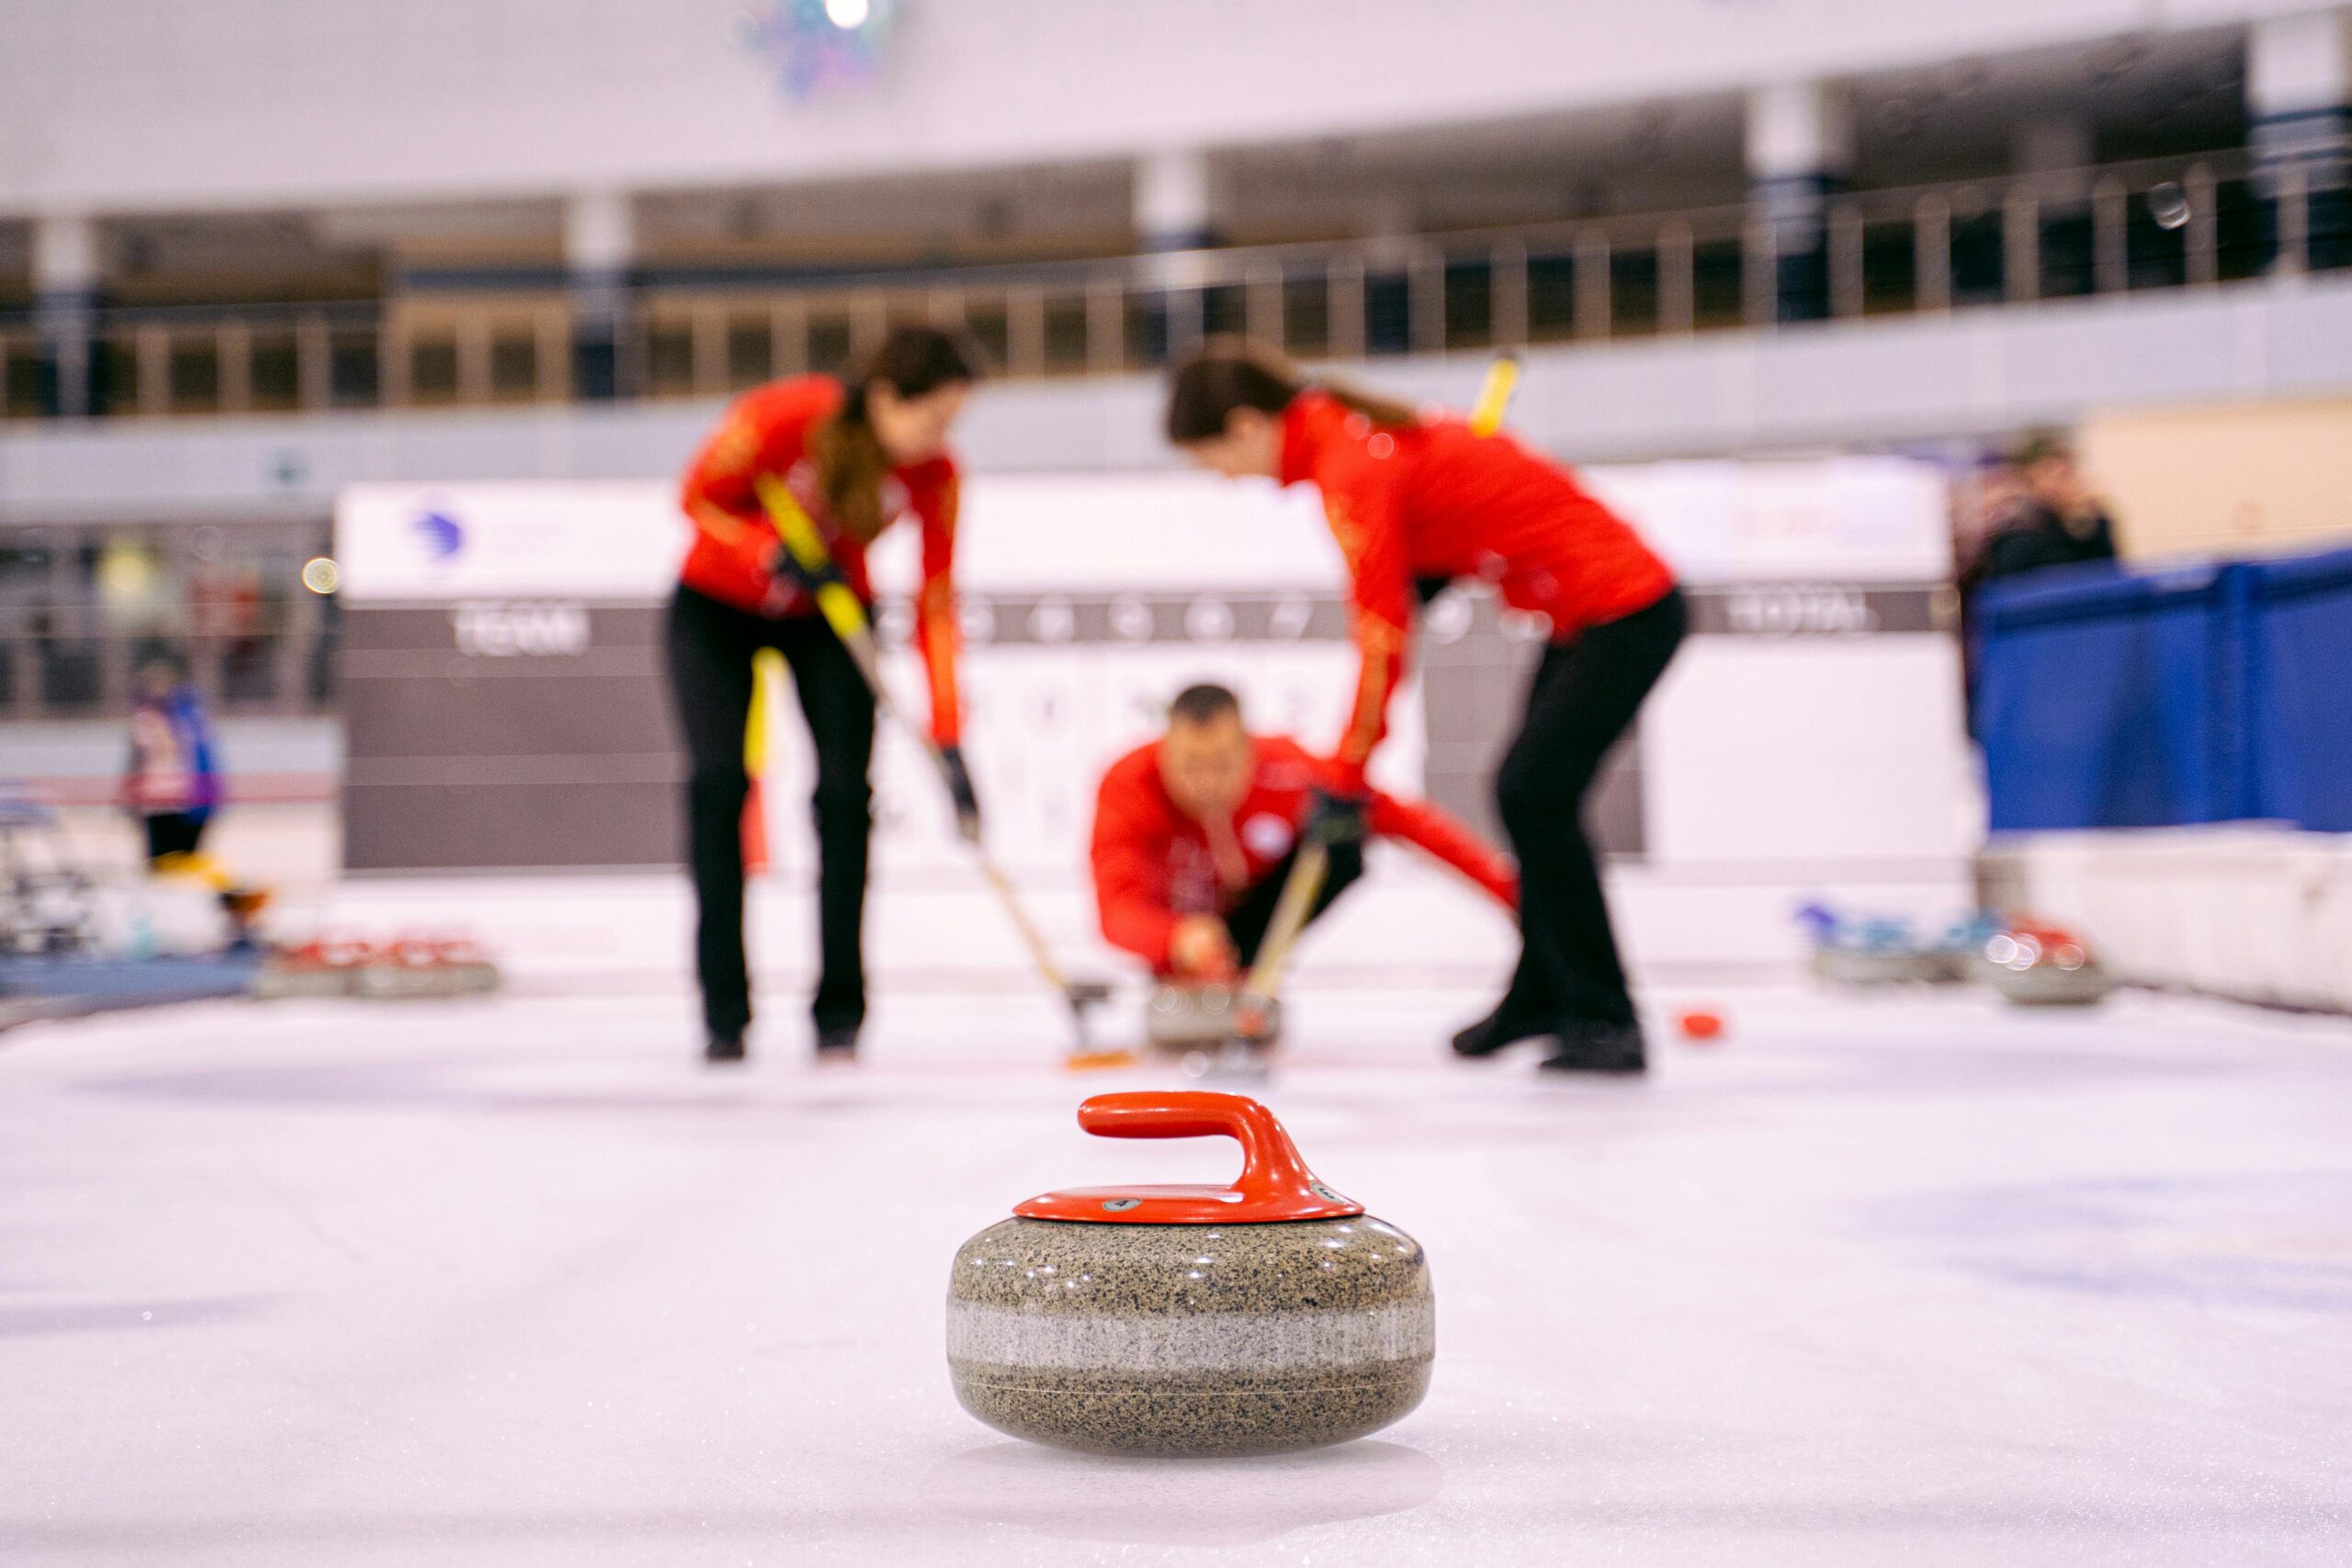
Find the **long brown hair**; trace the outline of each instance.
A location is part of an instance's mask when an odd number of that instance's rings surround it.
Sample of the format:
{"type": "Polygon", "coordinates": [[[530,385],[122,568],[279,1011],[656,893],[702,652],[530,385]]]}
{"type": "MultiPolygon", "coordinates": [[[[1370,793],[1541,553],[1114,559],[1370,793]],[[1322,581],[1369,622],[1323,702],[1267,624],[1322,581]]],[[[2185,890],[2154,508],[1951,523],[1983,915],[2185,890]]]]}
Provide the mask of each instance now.
{"type": "Polygon", "coordinates": [[[951,386],[967,385],[980,378],[982,362],[977,346],[962,333],[927,325],[903,324],[891,327],[881,341],[844,378],[844,398],[838,411],[811,433],[808,445],[826,512],[837,527],[862,543],[870,543],[888,520],[881,515],[880,488],[893,465],[872,424],[868,398],[874,385],[886,383],[900,398],[919,398],[951,386]]]}
{"type": "Polygon", "coordinates": [[[1223,435],[1233,411],[1245,407],[1272,415],[1283,412],[1303,391],[1318,390],[1379,426],[1410,426],[1420,420],[1414,408],[1324,378],[1311,378],[1278,349],[1238,335],[1211,337],[1179,367],[1171,379],[1165,424],[1167,438],[1178,446],[1223,435]]]}

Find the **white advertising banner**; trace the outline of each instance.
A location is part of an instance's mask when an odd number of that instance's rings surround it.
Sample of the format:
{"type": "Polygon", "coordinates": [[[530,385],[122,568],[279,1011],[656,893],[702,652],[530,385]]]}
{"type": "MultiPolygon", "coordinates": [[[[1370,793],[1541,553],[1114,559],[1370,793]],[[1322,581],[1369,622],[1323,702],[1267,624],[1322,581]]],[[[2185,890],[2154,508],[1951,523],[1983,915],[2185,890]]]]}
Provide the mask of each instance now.
{"type": "MultiPolygon", "coordinates": [[[[1669,557],[1692,590],[1693,629],[1595,812],[1605,844],[1664,876],[1784,879],[1782,904],[1837,868],[1957,868],[1975,832],[1955,645],[1929,615],[1930,591],[1949,575],[1944,486],[1933,467],[1890,457],[1595,468],[1587,477],[1669,557]]],[[[385,866],[432,849],[460,818],[485,824],[467,852],[651,863],[672,856],[677,769],[661,651],[662,612],[691,532],[670,483],[357,485],[340,498],[336,541],[345,586],[355,837],[385,866]]],[[[1321,748],[1333,743],[1354,679],[1341,563],[1310,489],[1153,473],[974,475],[966,491],[956,575],[965,601],[967,739],[998,853],[1024,878],[1075,878],[1101,768],[1159,726],[1168,697],[1190,681],[1222,680],[1242,694],[1253,724],[1321,748]]],[[[1513,624],[1469,638],[1473,600],[1454,595],[1428,618],[1416,691],[1401,695],[1378,777],[1489,826],[1490,774],[1519,713],[1541,628],[1513,624]]],[[[878,862],[887,874],[954,871],[964,863],[934,778],[915,749],[892,734],[880,746],[878,862]]],[[[766,801],[775,864],[808,865],[807,793],[813,762],[788,687],[775,693],[766,801]]],[[[873,554],[888,680],[920,723],[925,682],[905,645],[919,539],[899,527],[873,554]]]]}
{"type": "Polygon", "coordinates": [[[368,483],[345,487],[337,499],[334,544],[343,599],[351,604],[523,598],[649,602],[662,597],[674,581],[689,536],[672,483],[628,481],[580,482],[487,481],[434,485],[368,483]]]}
{"type": "MultiPolygon", "coordinates": [[[[1310,488],[1229,482],[1207,474],[1156,472],[1094,475],[976,475],[966,481],[957,581],[969,592],[1216,589],[1339,591],[1345,572],[1310,488]]],[[[338,500],[335,546],[346,600],[354,604],[527,598],[651,602],[666,595],[690,536],[669,481],[516,482],[349,486],[338,500]]],[[[1944,479],[1933,467],[1902,458],[1842,457],[1805,461],[1679,463],[1590,468],[1585,476],[1597,492],[1629,514],[1693,585],[1746,581],[1934,582],[1950,572],[1944,479]]],[[[874,554],[876,588],[888,594],[911,589],[918,544],[913,529],[887,534],[874,554]]]]}
{"type": "MultiPolygon", "coordinates": [[[[1091,476],[977,475],[965,481],[956,577],[967,592],[1078,591],[1158,587],[1336,590],[1345,571],[1310,491],[1226,482],[1209,474],[1142,473],[1091,476]]],[[[668,595],[691,533],[668,481],[355,484],[338,497],[335,546],[345,601],[356,604],[527,598],[651,602],[668,595]]],[[[919,535],[910,525],[886,533],[871,556],[876,586],[884,594],[910,592],[919,565],[919,535]]]]}
{"type": "Polygon", "coordinates": [[[1951,557],[1946,480],[1940,469],[1900,457],[1836,457],[1817,460],[1688,462],[1596,467],[1584,472],[1594,492],[1634,521],[1687,582],[1698,585],[1763,581],[1935,582],[1950,575],[1951,557]]]}

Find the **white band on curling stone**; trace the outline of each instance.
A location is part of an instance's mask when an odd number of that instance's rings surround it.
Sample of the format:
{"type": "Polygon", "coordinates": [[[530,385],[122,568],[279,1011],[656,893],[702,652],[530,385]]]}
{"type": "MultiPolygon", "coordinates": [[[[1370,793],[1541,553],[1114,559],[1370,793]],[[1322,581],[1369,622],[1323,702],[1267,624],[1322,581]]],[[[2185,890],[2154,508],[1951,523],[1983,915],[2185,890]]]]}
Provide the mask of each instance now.
{"type": "Polygon", "coordinates": [[[1426,1297],[1362,1310],[1119,1316],[1038,1312],[959,1301],[948,1303],[947,1354],[952,1360],[1002,1366],[1083,1371],[1168,1372],[1342,1369],[1372,1363],[1430,1359],[1434,1349],[1434,1303],[1426,1297]]]}

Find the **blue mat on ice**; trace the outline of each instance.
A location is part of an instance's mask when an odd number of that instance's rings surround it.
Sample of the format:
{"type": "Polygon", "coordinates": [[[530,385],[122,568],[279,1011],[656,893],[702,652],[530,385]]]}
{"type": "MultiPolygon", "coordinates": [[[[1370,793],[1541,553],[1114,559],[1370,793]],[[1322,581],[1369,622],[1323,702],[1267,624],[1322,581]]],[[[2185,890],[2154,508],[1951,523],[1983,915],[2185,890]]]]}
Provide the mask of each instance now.
{"type": "Polygon", "coordinates": [[[140,960],[34,956],[0,958],[0,1010],[15,1015],[17,1021],[38,1017],[56,1017],[247,994],[264,958],[258,951],[195,957],[169,956],[140,960]]]}

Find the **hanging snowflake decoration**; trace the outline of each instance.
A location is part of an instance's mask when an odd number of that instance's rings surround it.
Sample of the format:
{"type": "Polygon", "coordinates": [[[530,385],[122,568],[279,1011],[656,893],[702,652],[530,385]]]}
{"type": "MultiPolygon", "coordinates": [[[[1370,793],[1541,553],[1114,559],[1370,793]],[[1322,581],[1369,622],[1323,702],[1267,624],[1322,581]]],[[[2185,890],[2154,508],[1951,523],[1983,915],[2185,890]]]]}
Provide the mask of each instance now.
{"type": "Polygon", "coordinates": [[[897,7],[895,0],[760,0],[737,17],[733,33],[739,46],[767,60],[774,71],[779,90],[790,100],[803,100],[868,83],[879,73],[897,7]]]}

